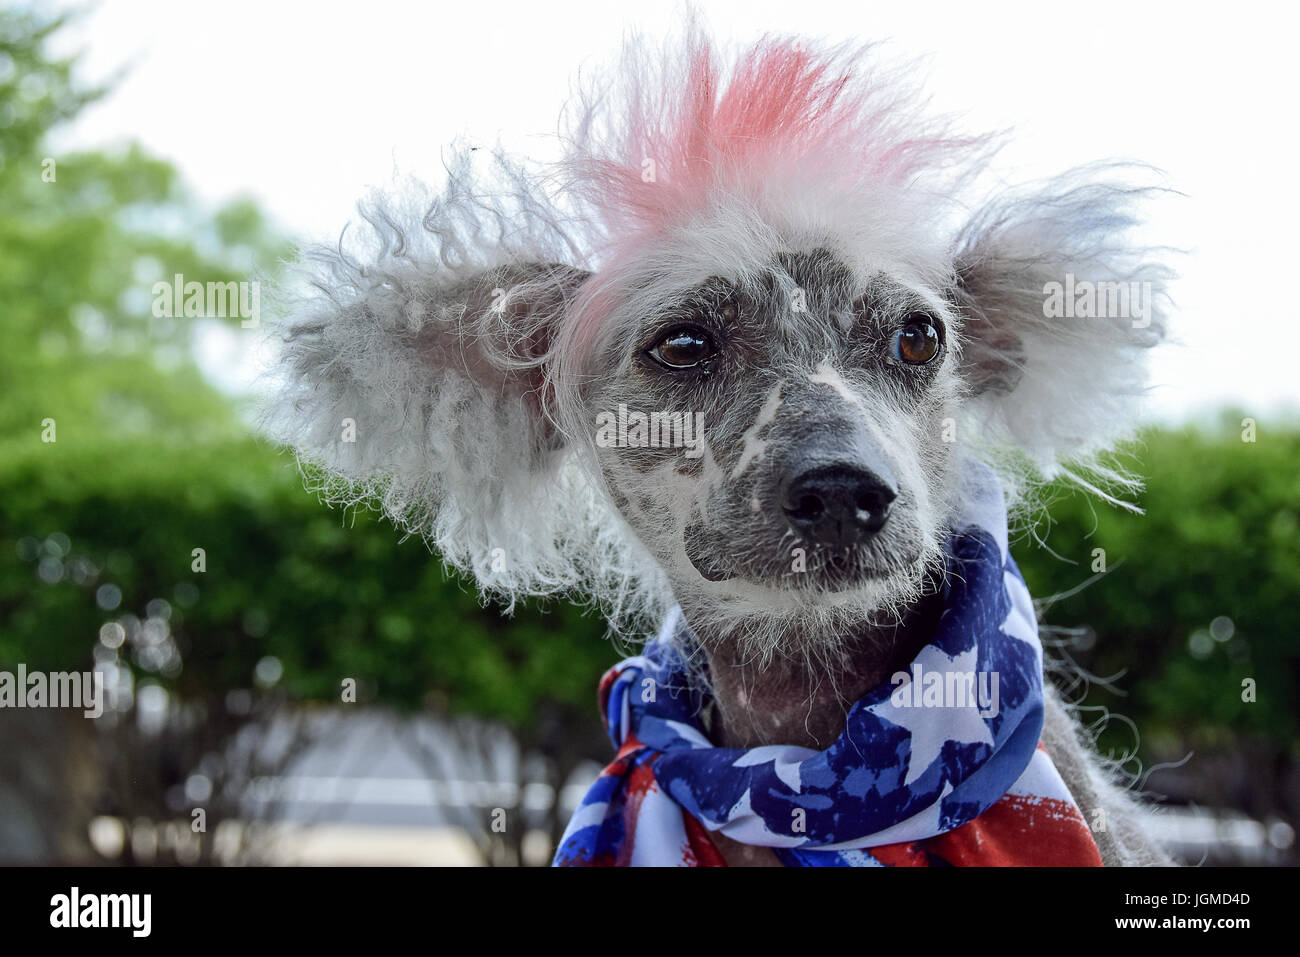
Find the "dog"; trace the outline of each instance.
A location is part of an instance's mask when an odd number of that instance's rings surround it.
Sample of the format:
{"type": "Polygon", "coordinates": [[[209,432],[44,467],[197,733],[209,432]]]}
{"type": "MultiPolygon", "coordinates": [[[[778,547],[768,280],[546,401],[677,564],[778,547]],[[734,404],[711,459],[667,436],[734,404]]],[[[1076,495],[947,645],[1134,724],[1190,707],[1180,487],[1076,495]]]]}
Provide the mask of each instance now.
{"type": "MultiPolygon", "coordinates": [[[[1042,481],[1067,476],[1111,501],[1137,485],[1106,456],[1129,432],[1149,350],[1165,338],[1170,270],[1132,235],[1154,187],[1131,184],[1144,168],[1100,163],[975,202],[998,139],[960,136],[926,112],[905,71],[880,66],[875,47],[767,37],[728,56],[694,23],[662,50],[634,37],[618,66],[583,89],[564,112],[562,158],[548,165],[459,144],[439,195],[412,187],[361,206],[369,234],[303,255],[311,293],[288,298],[269,428],[306,461],[331,502],[377,502],[399,526],[418,533],[508,610],[523,596],[565,596],[597,603],[617,634],[642,634],[670,619],[655,654],[607,677],[603,701],[669,736],[652,748],[645,733],[618,732],[619,758],[565,837],[577,842],[559,863],[898,863],[994,863],[953,848],[1019,793],[1016,775],[1046,754],[1043,782],[1084,855],[1047,863],[1167,864],[1146,830],[1147,811],[1120,786],[1043,672],[1035,627],[1005,543],[1006,524],[1042,481]],[[878,707],[920,674],[910,669],[952,616],[953,596],[987,566],[988,595],[968,597],[969,616],[993,600],[1021,630],[981,626],[1031,668],[1002,717],[1020,707],[1016,767],[988,794],[961,778],[1015,735],[983,706],[968,739],[947,740],[923,770],[919,729],[904,733],[878,707]],[[819,800],[864,822],[850,835],[819,819],[808,771],[854,733],[849,750],[890,747],[865,798],[839,780],[819,800]],[[630,818],[635,787],[673,801],[669,831],[655,835],[630,818]],[[756,806],[758,760],[804,832],[756,806]],[[657,687],[676,712],[640,712],[657,687]],[[958,539],[977,498],[988,517],[958,539]],[[917,814],[882,818],[883,795],[917,814]],[[706,773],[682,768],[721,755],[706,773]]],[[[932,711],[940,732],[966,713],[946,702],[932,711]]]]}

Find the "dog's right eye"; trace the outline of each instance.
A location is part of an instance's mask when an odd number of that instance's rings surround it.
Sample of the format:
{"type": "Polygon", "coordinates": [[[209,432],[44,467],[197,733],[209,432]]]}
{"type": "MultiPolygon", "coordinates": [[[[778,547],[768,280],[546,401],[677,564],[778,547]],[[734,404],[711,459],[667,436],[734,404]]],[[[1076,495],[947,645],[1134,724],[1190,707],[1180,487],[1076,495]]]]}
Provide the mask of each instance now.
{"type": "Polygon", "coordinates": [[[705,332],[692,328],[684,328],[671,331],[648,350],[649,355],[662,365],[671,369],[688,369],[699,365],[715,355],[717,350],[712,340],[705,332]]]}

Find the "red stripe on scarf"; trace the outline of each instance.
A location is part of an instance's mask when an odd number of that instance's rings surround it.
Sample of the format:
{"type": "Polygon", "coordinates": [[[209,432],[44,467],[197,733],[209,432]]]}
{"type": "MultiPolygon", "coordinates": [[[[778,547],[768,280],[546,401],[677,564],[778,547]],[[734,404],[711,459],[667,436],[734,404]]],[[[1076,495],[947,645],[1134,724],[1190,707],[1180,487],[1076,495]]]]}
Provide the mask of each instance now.
{"type": "MultiPolygon", "coordinates": [[[[949,832],[923,841],[883,845],[871,848],[866,851],[886,866],[905,867],[953,866],[1063,866],[1082,867],[1103,866],[1100,855],[1082,814],[1068,802],[1047,798],[1008,794],[977,818],[949,832]]],[[[705,828],[684,811],[694,861],[686,860],[689,866],[727,866],[705,828]]]]}
{"type": "Polygon", "coordinates": [[[727,867],[726,861],[713,842],[707,829],[696,819],[683,809],[682,813],[689,845],[683,857],[686,866],[714,867],[727,867]]]}
{"type": "Polygon", "coordinates": [[[977,818],[951,831],[923,841],[872,847],[868,852],[886,866],[916,867],[943,866],[1102,866],[1102,860],[1088,827],[1079,811],[1067,802],[1048,798],[1008,794],[977,818]]]}

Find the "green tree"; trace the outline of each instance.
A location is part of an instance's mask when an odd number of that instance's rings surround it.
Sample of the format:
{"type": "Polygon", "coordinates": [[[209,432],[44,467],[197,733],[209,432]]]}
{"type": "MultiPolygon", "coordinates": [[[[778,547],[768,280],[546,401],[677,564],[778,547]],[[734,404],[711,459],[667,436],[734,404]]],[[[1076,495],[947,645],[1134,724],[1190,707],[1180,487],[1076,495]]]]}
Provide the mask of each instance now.
{"type": "MultiPolygon", "coordinates": [[[[1032,534],[1024,534],[1014,551],[1035,596],[1068,595],[1050,603],[1046,618],[1054,625],[1085,627],[1082,635],[1063,649],[1093,676],[1116,676],[1116,694],[1096,685],[1085,701],[1131,718],[1142,736],[1144,759],[1177,760],[1189,752],[1233,752],[1252,778],[1236,794],[1222,781],[1206,791],[1224,803],[1239,803],[1258,816],[1279,815],[1300,824],[1300,795],[1295,794],[1296,742],[1300,734],[1300,656],[1296,652],[1295,630],[1300,588],[1300,428],[1280,422],[1250,424],[1243,412],[1226,412],[1216,426],[1147,431],[1132,450],[1132,467],[1145,478],[1146,490],[1137,499],[1145,514],[1126,512],[1062,489],[1048,499],[1032,534]]],[[[1133,729],[1116,721],[1102,737],[1103,747],[1118,756],[1133,748],[1133,729]]]]}

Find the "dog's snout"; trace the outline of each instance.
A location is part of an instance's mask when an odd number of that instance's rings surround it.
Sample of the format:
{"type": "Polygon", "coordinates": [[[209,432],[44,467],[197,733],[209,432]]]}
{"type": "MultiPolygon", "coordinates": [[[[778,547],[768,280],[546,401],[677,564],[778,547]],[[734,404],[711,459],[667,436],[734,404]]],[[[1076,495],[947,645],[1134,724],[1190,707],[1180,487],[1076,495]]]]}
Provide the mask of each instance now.
{"type": "Polygon", "coordinates": [[[893,479],[856,465],[836,464],[811,469],[796,476],[787,486],[783,503],[787,520],[796,532],[816,544],[832,546],[853,546],[867,541],[885,524],[891,504],[898,494],[893,479]]]}

